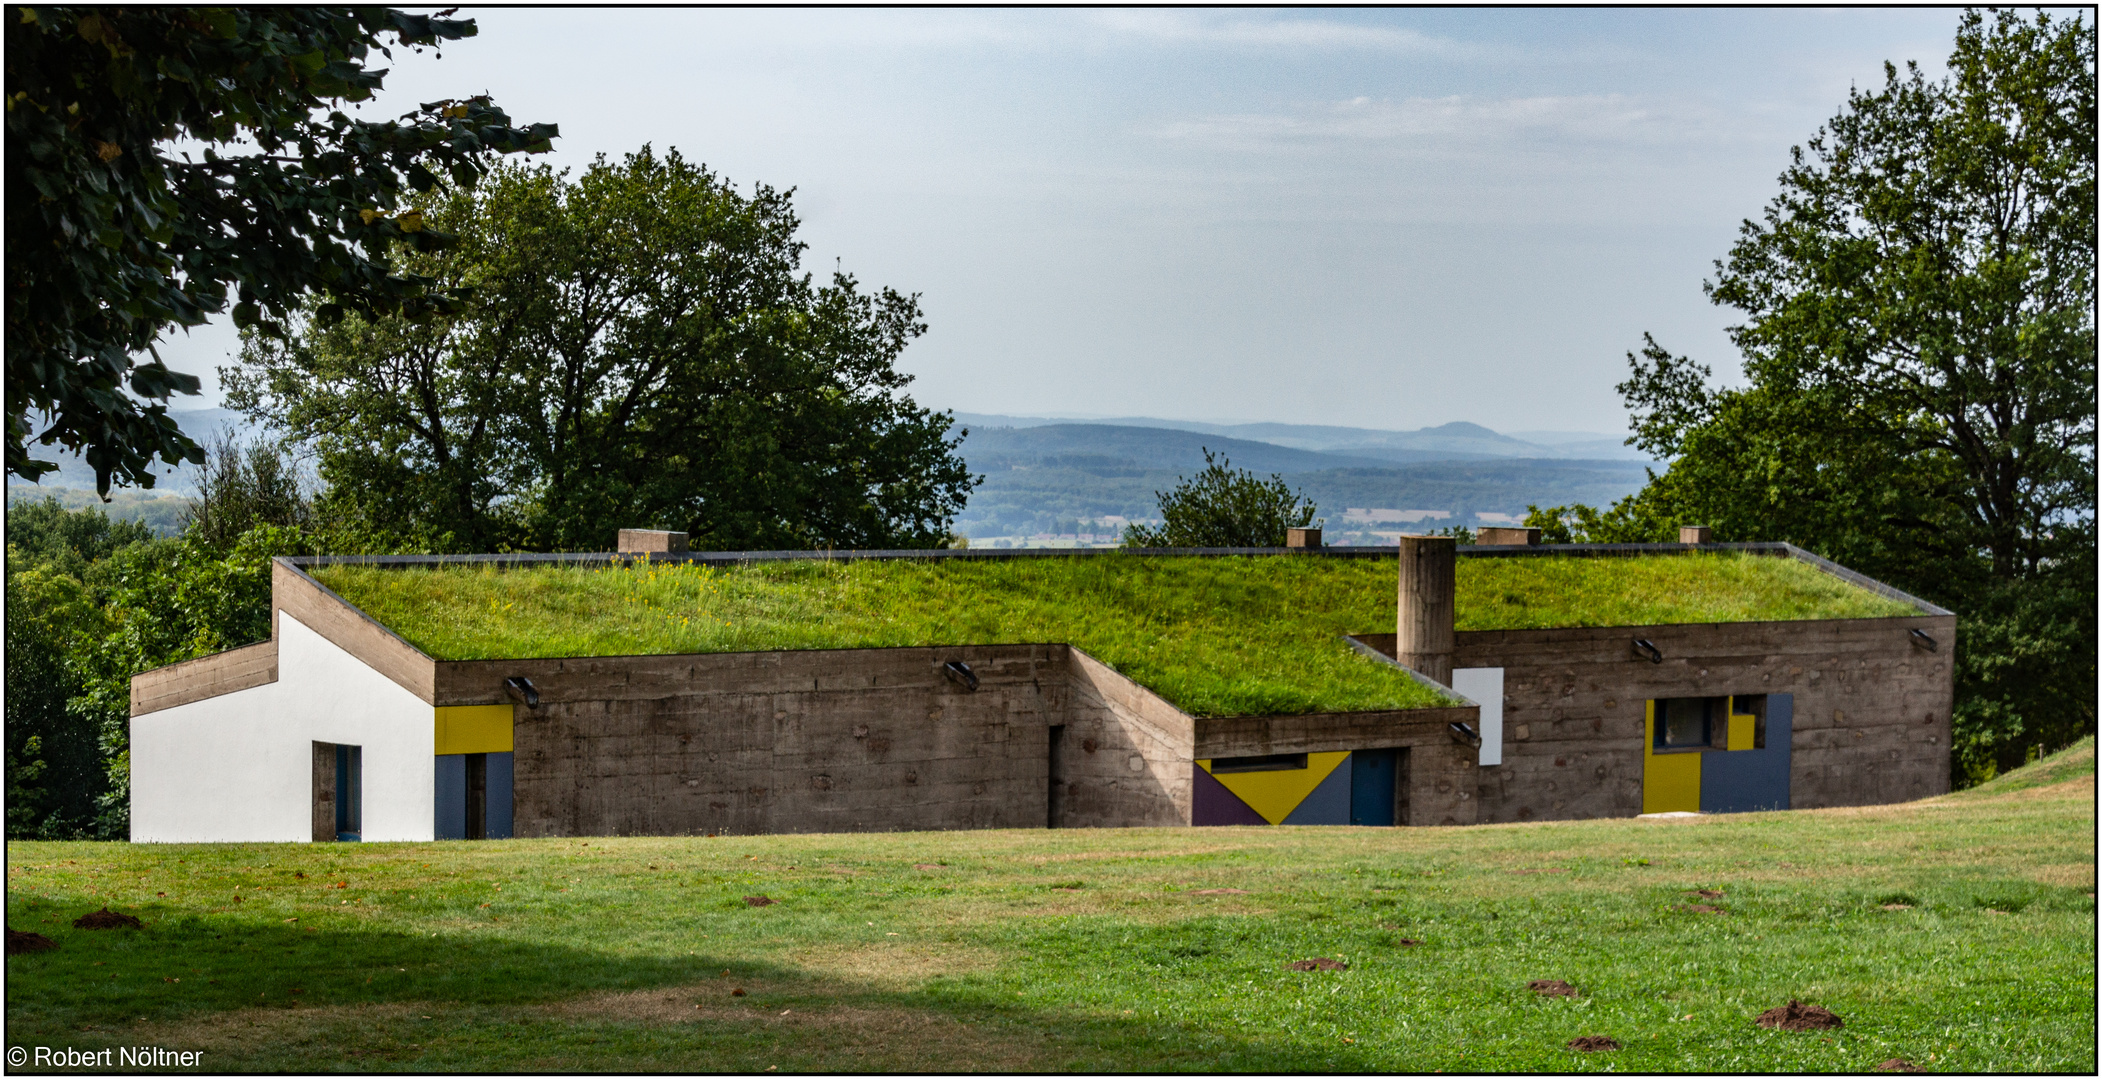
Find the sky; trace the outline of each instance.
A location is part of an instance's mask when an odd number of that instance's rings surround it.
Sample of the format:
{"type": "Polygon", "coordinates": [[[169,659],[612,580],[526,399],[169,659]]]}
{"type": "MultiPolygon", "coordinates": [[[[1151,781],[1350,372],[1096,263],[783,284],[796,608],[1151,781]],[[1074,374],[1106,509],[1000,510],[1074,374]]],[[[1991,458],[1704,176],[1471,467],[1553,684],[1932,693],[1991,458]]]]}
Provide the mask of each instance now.
{"type": "MultiPolygon", "coordinates": [[[[465,9],[481,33],[435,54],[397,50],[386,91],[362,113],[396,115],[423,101],[487,92],[518,121],[561,125],[551,163],[580,171],[597,155],[674,147],[738,184],[795,188],[809,270],[919,294],[930,330],[900,358],[920,405],[968,412],[1308,423],[1403,429],[1467,420],[1502,431],[1625,431],[1616,384],[1644,333],[1734,379],[1733,311],[1709,304],[1701,288],[1747,218],[1761,214],[1791,151],[1842,108],[1850,88],[1880,86],[1885,61],[1915,60],[1938,76],[1960,13],[1945,9],[1743,10],[945,10],[465,9]]],[[[179,368],[207,376],[234,351],[230,330],[220,325],[178,336],[161,350],[179,368]]]]}

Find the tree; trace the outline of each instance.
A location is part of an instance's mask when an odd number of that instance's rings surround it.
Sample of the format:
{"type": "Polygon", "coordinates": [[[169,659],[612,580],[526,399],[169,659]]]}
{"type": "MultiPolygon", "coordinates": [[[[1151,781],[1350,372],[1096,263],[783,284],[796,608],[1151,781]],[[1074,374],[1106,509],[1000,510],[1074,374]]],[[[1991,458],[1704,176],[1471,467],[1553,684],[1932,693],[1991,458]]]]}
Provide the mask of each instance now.
{"type": "MultiPolygon", "coordinates": [[[[139,672],[262,640],[270,634],[270,557],[314,551],[315,539],[299,529],[258,522],[236,537],[207,540],[192,522],[193,535],[159,540],[138,523],[112,522],[100,508],[68,511],[49,498],[10,509],[7,552],[6,687],[7,828],[9,837],[121,839],[128,835],[129,680],[139,672]]],[[[216,525],[230,525],[241,506],[268,505],[234,499],[208,516],[216,525]]],[[[234,463],[212,462],[216,468],[253,472],[257,452],[245,447],[234,463]]]]}
{"type": "Polygon", "coordinates": [[[1229,459],[1203,448],[1206,467],[1193,478],[1181,478],[1173,491],[1155,493],[1164,522],[1156,528],[1135,524],[1127,526],[1123,542],[1125,547],[1282,547],[1288,528],[1312,525],[1317,507],[1275,474],[1264,481],[1249,470],[1232,470],[1229,459]]]}
{"type": "Polygon", "coordinates": [[[646,148],[615,163],[601,158],[574,181],[548,168],[502,167],[477,187],[436,190],[415,203],[431,226],[456,232],[460,242],[446,252],[402,251],[400,269],[472,295],[458,310],[427,320],[357,314],[333,323],[309,316],[286,342],[252,334],[238,368],[224,371],[231,404],[317,448],[324,491],[316,510],[365,522],[375,534],[438,550],[608,550],[621,526],[680,529],[706,548],[940,547],[972,484],[945,415],[919,408],[901,392],[911,379],[894,368],[902,349],[924,331],[916,298],[885,289],[870,294],[843,272],[821,287],[797,270],[804,250],[789,194],[760,185],[747,197],[704,167],[646,148]]]}
{"type": "Polygon", "coordinates": [[[277,441],[261,436],[243,439],[228,432],[208,448],[205,464],[198,474],[199,497],[186,514],[183,536],[212,550],[231,550],[243,534],[257,525],[270,525],[314,531],[316,527],[310,498],[296,465],[277,441]]]}
{"type": "Polygon", "coordinates": [[[1957,768],[1975,778],[2094,731],[2096,674],[2095,36],[2083,19],[1966,13],[1943,80],[1887,65],[1882,89],[1851,92],[1846,108],[1794,155],[1761,222],[1746,221],[1707,294],[1746,316],[1732,331],[1749,386],[1715,389],[1708,368],[1648,341],[1623,385],[1638,445],[1672,464],[1641,492],[1606,512],[1556,507],[1537,516],[1576,524],[1593,539],[1652,539],[1676,522],[1709,523],[1723,538],[1790,540],[1959,612],[1957,768]]]}
{"type": "Polygon", "coordinates": [[[404,195],[450,181],[471,185],[498,152],[547,150],[554,125],[517,126],[485,97],[434,102],[391,122],[354,119],[332,106],[370,99],[388,71],[366,66],[373,51],[391,57],[382,35],[415,49],[475,35],[474,22],[377,8],[317,7],[8,7],[6,41],[7,474],[34,479],[57,466],[30,456],[30,442],[82,451],[105,497],[113,483],[152,487],[151,460],[200,462],[201,450],[166,413],[170,396],[198,392],[198,379],[169,370],[153,349],[159,334],[224,310],[232,289],[234,324],[273,334],[311,292],[327,294],[315,315],[325,323],[348,313],[417,315],[454,309],[459,298],[427,290],[428,281],[392,272],[385,255],[392,245],[439,251],[450,239],[401,207],[404,195]],[[33,434],[32,414],[49,422],[33,434]]]}

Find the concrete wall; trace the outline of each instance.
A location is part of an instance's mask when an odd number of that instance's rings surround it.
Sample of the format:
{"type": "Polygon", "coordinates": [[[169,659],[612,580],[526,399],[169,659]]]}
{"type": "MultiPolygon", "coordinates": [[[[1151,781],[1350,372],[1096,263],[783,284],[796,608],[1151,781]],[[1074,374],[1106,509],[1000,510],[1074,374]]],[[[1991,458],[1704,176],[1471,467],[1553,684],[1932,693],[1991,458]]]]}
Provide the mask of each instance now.
{"type": "Polygon", "coordinates": [[[1796,808],[1881,804],[1941,794],[1948,790],[1955,617],[1923,615],[1900,618],[1459,633],[1455,666],[1504,668],[1503,764],[1480,772],[1480,821],[1630,816],[1641,812],[1644,703],[1651,698],[1789,693],[1794,697],[1790,802],[1796,808]],[[1660,665],[1636,654],[1630,643],[1635,637],[1652,641],[1665,657],[1660,665]],[[1929,652],[1910,637],[1915,627],[1935,638],[1939,648],[1929,652]]]}
{"type": "Polygon", "coordinates": [[[514,829],[517,836],[807,832],[1044,826],[1047,794],[1049,726],[1062,713],[1067,693],[1062,646],[997,646],[751,653],[521,662],[501,670],[531,678],[542,699],[538,709],[517,708],[514,730],[514,829]],[[981,682],[975,693],[942,675],[942,665],[954,659],[969,663],[981,682]]]}
{"type": "MultiPolygon", "coordinates": [[[[432,836],[433,743],[431,706],[282,610],[276,621],[276,680],[202,699],[137,713],[131,721],[132,838],[136,841],[179,842],[306,841],[313,837],[313,742],[363,747],[363,837],[368,840],[429,840],[432,836]]],[[[157,700],[149,681],[145,701],[157,700]]]]}
{"type": "Polygon", "coordinates": [[[1197,720],[1078,648],[1066,648],[1068,693],[1059,782],[1062,786],[1057,827],[1189,825],[1191,821],[1195,734],[1197,720]]]}

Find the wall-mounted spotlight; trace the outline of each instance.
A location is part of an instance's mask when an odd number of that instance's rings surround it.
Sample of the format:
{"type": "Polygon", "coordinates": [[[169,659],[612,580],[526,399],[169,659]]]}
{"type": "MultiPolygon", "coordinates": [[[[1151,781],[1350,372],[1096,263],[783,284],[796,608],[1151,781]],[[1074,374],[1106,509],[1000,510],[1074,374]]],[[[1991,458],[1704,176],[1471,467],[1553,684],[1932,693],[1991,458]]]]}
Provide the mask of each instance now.
{"type": "Polygon", "coordinates": [[[1914,646],[1931,652],[1938,651],[1938,641],[1923,630],[1918,628],[1912,628],[1909,632],[1909,638],[1914,646]]]}
{"type": "Polygon", "coordinates": [[[528,708],[537,709],[539,704],[539,696],[536,689],[528,677],[521,676],[507,678],[504,683],[505,691],[514,701],[525,704],[528,708]]]}
{"type": "Polygon", "coordinates": [[[1483,740],[1477,731],[1470,725],[1464,722],[1453,722],[1448,725],[1448,732],[1455,742],[1477,749],[1481,747],[1483,740]]]}
{"type": "Polygon", "coordinates": [[[980,684],[979,678],[968,664],[962,661],[951,661],[943,664],[943,674],[950,681],[964,687],[970,691],[976,691],[980,684]]]}
{"type": "Polygon", "coordinates": [[[1662,652],[1654,643],[1647,639],[1634,639],[1631,646],[1637,654],[1646,657],[1654,664],[1661,664],[1664,659],[1662,652]]]}

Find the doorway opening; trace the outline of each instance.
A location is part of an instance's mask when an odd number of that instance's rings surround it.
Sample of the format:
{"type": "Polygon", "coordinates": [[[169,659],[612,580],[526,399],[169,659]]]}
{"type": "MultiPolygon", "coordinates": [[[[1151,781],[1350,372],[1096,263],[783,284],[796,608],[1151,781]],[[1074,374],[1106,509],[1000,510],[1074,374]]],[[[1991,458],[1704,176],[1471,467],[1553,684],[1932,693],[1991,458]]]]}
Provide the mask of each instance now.
{"type": "Polygon", "coordinates": [[[360,746],[314,742],[312,758],[313,795],[312,838],[314,842],[356,842],[362,839],[362,755],[360,746]]]}
{"type": "Polygon", "coordinates": [[[1407,824],[1407,776],[1409,753],[1406,747],[1353,751],[1351,755],[1351,796],[1350,825],[1394,826],[1407,824]]]}
{"type": "Polygon", "coordinates": [[[1053,829],[1060,827],[1063,808],[1064,769],[1063,762],[1066,725],[1049,725],[1047,760],[1047,798],[1046,827],[1053,829]]]}
{"type": "Polygon", "coordinates": [[[513,836],[513,753],[485,753],[437,755],[435,762],[434,837],[440,840],[506,839],[513,836]]]}

